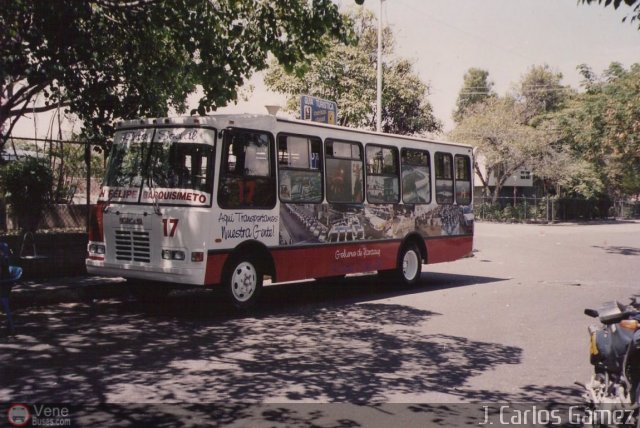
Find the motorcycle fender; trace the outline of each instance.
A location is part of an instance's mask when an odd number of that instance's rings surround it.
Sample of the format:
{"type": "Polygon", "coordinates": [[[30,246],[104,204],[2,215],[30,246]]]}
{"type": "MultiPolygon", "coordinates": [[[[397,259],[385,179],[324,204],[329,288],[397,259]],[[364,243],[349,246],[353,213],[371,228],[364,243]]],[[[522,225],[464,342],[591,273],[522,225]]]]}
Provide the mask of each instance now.
{"type": "Polygon", "coordinates": [[[617,362],[617,357],[613,345],[612,334],[606,330],[600,330],[596,332],[594,340],[597,353],[591,355],[591,364],[595,366],[599,366],[608,371],[618,371],[619,369],[617,362]]]}

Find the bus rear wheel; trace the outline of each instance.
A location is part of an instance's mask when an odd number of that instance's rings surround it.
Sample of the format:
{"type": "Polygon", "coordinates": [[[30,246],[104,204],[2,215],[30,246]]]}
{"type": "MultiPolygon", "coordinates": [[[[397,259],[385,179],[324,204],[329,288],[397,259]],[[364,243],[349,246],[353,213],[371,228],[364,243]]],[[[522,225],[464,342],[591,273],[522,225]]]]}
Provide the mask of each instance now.
{"type": "Polygon", "coordinates": [[[225,276],[224,283],[227,295],[231,303],[238,309],[248,309],[255,305],[262,290],[263,276],[262,270],[259,264],[254,257],[248,256],[242,256],[233,259],[230,264],[225,276]]]}
{"type": "Polygon", "coordinates": [[[417,284],[420,279],[422,267],[422,259],[420,251],[415,245],[410,244],[404,247],[401,252],[400,257],[399,275],[404,284],[410,286],[417,284]]]}
{"type": "Polygon", "coordinates": [[[398,254],[397,264],[396,269],[380,271],[379,275],[382,280],[387,281],[399,282],[404,286],[411,286],[415,285],[419,282],[422,269],[422,255],[416,244],[408,243],[402,246],[398,254]]]}

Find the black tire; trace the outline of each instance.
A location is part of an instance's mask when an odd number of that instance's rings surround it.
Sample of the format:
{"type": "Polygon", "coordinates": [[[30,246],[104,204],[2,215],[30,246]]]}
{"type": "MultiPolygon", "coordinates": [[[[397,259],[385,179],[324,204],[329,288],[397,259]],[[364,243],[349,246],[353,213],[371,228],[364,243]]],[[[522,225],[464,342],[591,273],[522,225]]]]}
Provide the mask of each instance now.
{"type": "Polygon", "coordinates": [[[258,300],[262,290],[263,280],[263,269],[261,265],[255,257],[251,255],[244,256],[240,255],[231,259],[223,277],[223,282],[226,294],[228,299],[236,308],[244,310],[251,308],[255,305],[258,300]]]}

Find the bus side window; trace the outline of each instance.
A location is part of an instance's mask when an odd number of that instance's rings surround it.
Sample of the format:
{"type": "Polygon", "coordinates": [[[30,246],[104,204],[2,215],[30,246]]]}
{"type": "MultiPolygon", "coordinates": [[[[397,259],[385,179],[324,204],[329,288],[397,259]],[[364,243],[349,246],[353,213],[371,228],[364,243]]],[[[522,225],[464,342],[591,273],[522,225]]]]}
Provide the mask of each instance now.
{"type": "Polygon", "coordinates": [[[327,201],[331,203],[363,203],[363,158],[360,143],[332,140],[326,141],[326,187],[327,201]]]}
{"type": "Polygon", "coordinates": [[[469,205],[471,202],[471,164],[469,156],[459,155],[455,155],[455,176],[456,198],[457,205],[469,205]]]}
{"type": "Polygon", "coordinates": [[[399,181],[398,152],[396,148],[369,144],[366,148],[367,176],[367,199],[369,203],[398,203],[400,198],[399,181]]]}
{"type": "Polygon", "coordinates": [[[406,204],[427,204],[431,202],[431,181],[430,160],[428,151],[412,149],[402,149],[401,159],[402,157],[402,186],[403,202],[406,204]]]}
{"type": "Polygon", "coordinates": [[[454,202],[453,187],[453,158],[451,154],[437,152],[435,155],[436,191],[436,202],[439,204],[451,204],[454,202]]]}
{"type": "Polygon", "coordinates": [[[255,208],[270,209],[275,206],[275,179],[272,165],[273,139],[269,134],[260,131],[226,130],[222,150],[221,176],[218,194],[218,202],[221,207],[229,209],[238,208],[255,208]]]}
{"type": "Polygon", "coordinates": [[[278,140],[279,192],[280,199],[284,202],[307,203],[321,203],[323,199],[322,172],[323,168],[322,161],[322,141],[317,137],[280,134],[278,140]]]}

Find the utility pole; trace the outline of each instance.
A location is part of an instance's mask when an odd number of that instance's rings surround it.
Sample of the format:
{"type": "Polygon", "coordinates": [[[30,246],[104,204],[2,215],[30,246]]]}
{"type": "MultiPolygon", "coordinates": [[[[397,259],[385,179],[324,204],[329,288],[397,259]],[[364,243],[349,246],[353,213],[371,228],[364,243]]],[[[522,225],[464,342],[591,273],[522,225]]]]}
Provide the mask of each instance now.
{"type": "Polygon", "coordinates": [[[376,115],[376,132],[382,132],[381,127],[382,98],[382,2],[385,0],[379,0],[378,26],[377,43],[377,92],[376,115]]]}
{"type": "MultiPolygon", "coordinates": [[[[376,111],[376,132],[382,132],[381,127],[382,98],[382,29],[383,31],[382,22],[382,4],[384,0],[379,0],[378,21],[377,44],[377,88],[376,111]]],[[[360,5],[364,4],[364,0],[355,0],[356,4],[360,5]]]]}

